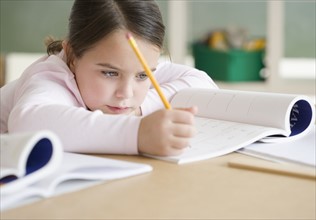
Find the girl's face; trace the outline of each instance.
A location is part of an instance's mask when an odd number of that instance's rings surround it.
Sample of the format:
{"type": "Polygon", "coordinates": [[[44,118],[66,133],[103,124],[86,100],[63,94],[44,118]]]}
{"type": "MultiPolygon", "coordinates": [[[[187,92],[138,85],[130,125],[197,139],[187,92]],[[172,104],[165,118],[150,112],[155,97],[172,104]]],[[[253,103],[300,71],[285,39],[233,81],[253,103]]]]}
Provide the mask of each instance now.
{"type": "MultiPolygon", "coordinates": [[[[150,81],[143,69],[140,63],[128,42],[126,38],[127,31],[123,30],[119,30],[114,32],[99,42],[92,48],[86,52],[79,58],[75,58],[71,69],[74,73],[79,90],[86,105],[91,111],[100,110],[105,113],[112,114],[138,114],[139,108],[141,104],[144,100],[150,86],[150,81]]],[[[154,71],[157,65],[160,54],[159,48],[137,37],[136,39],[138,46],[145,58],[149,67],[154,71]]]]}

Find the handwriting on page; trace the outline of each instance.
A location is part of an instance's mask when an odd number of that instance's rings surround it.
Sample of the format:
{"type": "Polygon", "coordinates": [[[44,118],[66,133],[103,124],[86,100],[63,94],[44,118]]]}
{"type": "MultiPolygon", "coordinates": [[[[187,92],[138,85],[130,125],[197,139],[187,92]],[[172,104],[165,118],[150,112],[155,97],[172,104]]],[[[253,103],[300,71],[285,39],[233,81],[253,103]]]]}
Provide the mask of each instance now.
{"type": "Polygon", "coordinates": [[[198,131],[195,137],[191,140],[190,145],[191,146],[186,153],[191,154],[195,151],[204,151],[209,153],[214,151],[214,154],[221,154],[226,151],[228,152],[239,149],[241,145],[249,144],[267,135],[271,135],[275,133],[279,129],[276,129],[258,126],[233,122],[217,120],[205,118],[196,117],[196,126],[198,131]]]}

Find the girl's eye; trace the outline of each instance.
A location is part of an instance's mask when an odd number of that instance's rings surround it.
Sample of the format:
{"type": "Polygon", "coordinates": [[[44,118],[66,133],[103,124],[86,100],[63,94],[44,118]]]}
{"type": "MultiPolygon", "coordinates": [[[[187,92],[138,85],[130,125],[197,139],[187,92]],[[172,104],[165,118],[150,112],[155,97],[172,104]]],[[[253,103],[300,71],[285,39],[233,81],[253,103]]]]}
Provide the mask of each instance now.
{"type": "Polygon", "coordinates": [[[102,74],[106,76],[107,77],[117,77],[118,75],[118,73],[116,72],[112,72],[108,71],[110,72],[102,71],[102,74]]]}
{"type": "Polygon", "coordinates": [[[146,80],[148,78],[147,74],[143,73],[138,74],[136,77],[138,80],[146,80]]]}

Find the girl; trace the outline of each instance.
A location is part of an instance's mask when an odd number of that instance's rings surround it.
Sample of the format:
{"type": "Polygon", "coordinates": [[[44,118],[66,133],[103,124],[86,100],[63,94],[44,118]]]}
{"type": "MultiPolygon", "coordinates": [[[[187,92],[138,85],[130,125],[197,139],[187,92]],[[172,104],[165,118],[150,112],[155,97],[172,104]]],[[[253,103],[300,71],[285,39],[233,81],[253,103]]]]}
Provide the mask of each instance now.
{"type": "Polygon", "coordinates": [[[133,34],[139,47],[147,61],[162,89],[165,96],[170,100],[177,91],[189,87],[217,87],[205,73],[189,67],[168,63],[157,64],[163,45],[163,40],[165,32],[159,8],[153,0],[76,0],[73,5],[69,21],[69,31],[67,39],[63,41],[53,41],[47,46],[48,55],[40,59],[27,68],[19,79],[1,88],[1,133],[8,133],[46,129],[52,130],[59,136],[66,151],[86,153],[133,154],[144,153],[162,156],[180,154],[187,146],[190,139],[194,134],[194,116],[196,108],[165,110],[160,99],[143,70],[141,65],[125,37],[128,32],[133,34]]]}

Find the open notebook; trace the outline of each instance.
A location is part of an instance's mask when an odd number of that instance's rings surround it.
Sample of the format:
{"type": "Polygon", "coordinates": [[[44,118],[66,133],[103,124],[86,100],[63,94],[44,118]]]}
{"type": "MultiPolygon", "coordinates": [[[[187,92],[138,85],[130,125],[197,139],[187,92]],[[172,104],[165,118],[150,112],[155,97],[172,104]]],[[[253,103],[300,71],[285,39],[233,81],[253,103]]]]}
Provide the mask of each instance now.
{"type": "Polygon", "coordinates": [[[112,180],[124,178],[149,172],[153,169],[151,166],[144,164],[117,160],[81,154],[69,153],[63,152],[59,139],[51,131],[39,131],[37,132],[10,134],[1,134],[1,179],[0,192],[1,199],[0,206],[1,210],[12,208],[38,200],[42,198],[54,196],[69,192],[75,191],[90,186],[112,180]]]}
{"type": "Polygon", "coordinates": [[[256,92],[213,89],[202,89],[190,88],[179,91],[170,102],[174,108],[184,108],[193,106],[197,106],[199,110],[196,116],[196,120],[197,135],[191,140],[190,147],[182,154],[177,156],[163,157],[154,157],[156,158],[180,164],[192,162],[211,158],[224,155],[238,150],[251,144],[258,141],[263,142],[271,142],[278,143],[292,141],[302,138],[312,129],[315,118],[315,107],[309,97],[302,95],[271,93],[256,92]]]}

